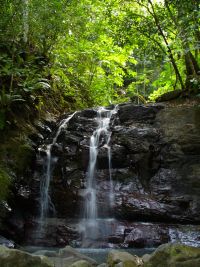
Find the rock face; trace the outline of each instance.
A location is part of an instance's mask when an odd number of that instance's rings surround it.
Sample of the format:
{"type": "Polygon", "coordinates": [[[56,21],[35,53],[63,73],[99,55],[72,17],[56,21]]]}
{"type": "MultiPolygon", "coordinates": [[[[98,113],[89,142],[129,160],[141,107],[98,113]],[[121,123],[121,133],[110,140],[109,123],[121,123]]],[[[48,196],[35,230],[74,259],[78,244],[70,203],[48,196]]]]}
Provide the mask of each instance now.
{"type": "MultiPolygon", "coordinates": [[[[180,230],[182,224],[200,224],[200,106],[190,107],[185,106],[177,107],[168,107],[160,104],[143,106],[128,104],[119,105],[118,113],[112,118],[111,125],[112,132],[111,141],[112,163],[112,174],[115,198],[113,208],[109,208],[109,205],[105,205],[109,200],[110,187],[108,165],[107,150],[104,146],[100,146],[97,162],[98,169],[97,174],[97,194],[98,214],[102,219],[113,218],[118,219],[106,224],[109,228],[109,235],[101,240],[102,246],[111,243],[122,246],[134,247],[155,246],[167,242],[185,230],[180,230]],[[151,223],[148,225],[136,223],[140,221],[151,223]]],[[[38,242],[40,244],[44,243],[50,246],[62,246],[75,240],[79,243],[80,235],[76,227],[71,227],[69,223],[61,221],[70,218],[78,221],[82,214],[89,154],[89,143],[90,137],[97,126],[97,113],[95,109],[88,109],[76,113],[59,135],[56,144],[52,147],[53,169],[50,189],[51,199],[57,214],[53,215],[53,207],[48,214],[58,218],[56,225],[49,223],[46,232],[54,236],[53,242],[47,236],[38,242]]],[[[46,160],[46,155],[41,148],[41,153],[35,165],[35,171],[26,204],[34,206],[34,212],[39,208],[38,200],[39,196],[39,184],[40,178],[43,173],[43,166],[46,160]]],[[[23,240],[27,243],[34,241],[30,237],[34,233],[35,223],[33,219],[37,212],[29,213],[29,219],[22,220],[18,211],[18,220],[14,228],[18,227],[23,240]]],[[[200,233],[199,225],[194,230],[197,246],[200,233]]],[[[56,133],[56,129],[49,137],[43,147],[50,143],[56,133]]]]}
{"type": "MultiPolygon", "coordinates": [[[[190,223],[200,222],[200,207],[199,202],[200,178],[200,108],[183,107],[171,108],[164,108],[160,105],[150,106],[135,106],[130,103],[119,107],[118,115],[112,123],[112,174],[114,182],[115,200],[114,215],[121,219],[135,220],[166,221],[190,223]]],[[[69,123],[67,129],[62,132],[54,149],[57,160],[52,181],[52,199],[56,209],[58,217],[79,217],[83,201],[82,192],[84,186],[88,163],[89,149],[89,138],[97,125],[95,110],[87,110],[77,113],[69,123]]],[[[109,191],[107,150],[100,146],[98,158],[98,194],[99,207],[109,191]]],[[[100,209],[103,217],[107,217],[107,210],[100,209]]]]}

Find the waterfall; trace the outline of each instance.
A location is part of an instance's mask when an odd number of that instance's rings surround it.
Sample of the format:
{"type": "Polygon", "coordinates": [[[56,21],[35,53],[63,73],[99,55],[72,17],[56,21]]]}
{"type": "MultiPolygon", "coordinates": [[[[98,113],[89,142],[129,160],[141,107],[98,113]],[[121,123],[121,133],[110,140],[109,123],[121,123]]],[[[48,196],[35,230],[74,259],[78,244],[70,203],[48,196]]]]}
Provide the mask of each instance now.
{"type": "Polygon", "coordinates": [[[117,111],[117,106],[112,110],[107,109],[100,107],[97,112],[97,120],[98,124],[97,128],[93,133],[90,139],[89,160],[88,170],[86,182],[85,202],[84,209],[84,220],[82,221],[82,225],[84,234],[83,239],[95,239],[99,236],[98,218],[97,196],[96,173],[97,169],[96,166],[99,149],[101,146],[107,149],[108,164],[109,170],[110,192],[109,194],[110,200],[109,206],[113,206],[114,197],[113,188],[112,176],[111,169],[111,150],[110,145],[111,133],[109,129],[111,118],[117,111]]]}
{"type": "Polygon", "coordinates": [[[40,216],[41,228],[45,221],[45,218],[47,218],[50,204],[52,206],[54,205],[51,203],[51,199],[49,195],[49,190],[50,182],[52,174],[52,165],[53,161],[52,159],[52,155],[51,150],[52,152],[52,147],[56,144],[58,136],[59,136],[63,128],[64,129],[65,128],[67,124],[75,114],[76,112],[74,113],[65,119],[62,120],[54,138],[53,139],[52,143],[48,145],[47,146],[45,150],[46,154],[46,164],[43,177],[42,178],[40,182],[40,216]]]}

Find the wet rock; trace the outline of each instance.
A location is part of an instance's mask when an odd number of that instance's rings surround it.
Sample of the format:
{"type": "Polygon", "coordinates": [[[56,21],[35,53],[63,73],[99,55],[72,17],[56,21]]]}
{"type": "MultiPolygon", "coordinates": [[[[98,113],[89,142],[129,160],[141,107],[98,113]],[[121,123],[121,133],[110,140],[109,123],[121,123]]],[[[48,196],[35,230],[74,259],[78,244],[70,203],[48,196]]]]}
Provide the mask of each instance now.
{"type": "Polygon", "coordinates": [[[116,216],[122,217],[130,220],[136,218],[134,219],[141,220],[148,220],[150,219],[155,221],[157,220],[161,220],[161,218],[166,219],[168,215],[168,209],[170,208],[169,204],[168,206],[161,203],[160,203],[154,199],[151,198],[147,195],[132,194],[128,194],[124,193],[126,194],[119,194],[119,196],[116,196],[117,200],[115,209],[116,213],[116,216]]]}
{"type": "Polygon", "coordinates": [[[116,235],[112,235],[114,236],[109,236],[108,238],[108,242],[114,244],[122,244],[124,242],[124,238],[123,237],[125,236],[116,235]]]}
{"type": "Polygon", "coordinates": [[[43,256],[35,256],[28,253],[24,252],[14,249],[9,249],[3,246],[0,246],[0,266],[3,267],[14,267],[12,266],[19,267],[25,267],[29,266],[34,267],[52,267],[54,266],[52,262],[47,258],[43,256]]]}
{"type": "Polygon", "coordinates": [[[89,118],[95,118],[97,115],[97,111],[94,109],[86,109],[80,112],[81,114],[81,116],[89,118]]]}
{"type": "Polygon", "coordinates": [[[131,232],[127,234],[124,240],[124,243],[128,244],[128,247],[134,247],[138,248],[149,247],[156,247],[164,243],[165,243],[169,242],[170,238],[168,231],[168,229],[165,229],[165,227],[161,225],[148,225],[142,224],[138,226],[137,223],[131,232]]]}
{"type": "Polygon", "coordinates": [[[172,195],[172,192],[174,192],[175,183],[176,185],[179,181],[179,178],[175,170],[174,169],[170,169],[160,168],[158,172],[151,178],[150,183],[150,190],[155,193],[153,194],[164,195],[172,195]]]}
{"type": "Polygon", "coordinates": [[[183,267],[187,267],[191,266],[196,267],[200,266],[200,248],[196,248],[183,245],[179,244],[164,244],[166,245],[162,245],[156,249],[156,251],[150,256],[149,260],[144,263],[144,267],[155,267],[159,266],[166,267],[174,267],[178,266],[183,267]]]}
{"type": "Polygon", "coordinates": [[[28,225],[30,226],[25,228],[25,235],[26,245],[31,246],[35,245],[45,247],[62,247],[70,244],[73,240],[77,240],[79,237],[79,235],[75,225],[73,225],[69,222],[67,223],[64,219],[48,218],[47,220],[46,218],[46,223],[41,230],[41,225],[37,222],[32,222],[32,225],[28,225]]]}
{"type": "Polygon", "coordinates": [[[32,140],[33,144],[31,145],[35,148],[37,148],[38,144],[42,144],[44,140],[44,136],[40,133],[36,132],[37,133],[34,133],[28,137],[32,140]]]}
{"type": "Polygon", "coordinates": [[[127,167],[129,167],[130,163],[130,161],[129,161],[127,156],[127,152],[126,148],[122,145],[120,145],[116,143],[113,142],[112,149],[112,168],[115,168],[119,169],[127,167]]]}
{"type": "Polygon", "coordinates": [[[42,133],[42,136],[46,136],[45,137],[50,134],[51,134],[52,131],[50,127],[44,123],[40,122],[42,121],[37,121],[39,122],[36,122],[35,126],[37,130],[38,130],[41,135],[42,133]]]}
{"type": "MultiPolygon", "coordinates": [[[[119,119],[114,120],[113,130],[111,138],[112,166],[112,174],[115,196],[115,207],[114,212],[117,217],[121,219],[134,220],[180,222],[198,222],[200,213],[199,209],[197,191],[199,190],[198,179],[199,158],[196,156],[185,156],[187,142],[192,143],[192,138],[198,143],[197,129],[199,124],[193,119],[195,111],[189,111],[189,115],[186,115],[189,109],[181,108],[173,109],[167,108],[163,109],[163,106],[135,106],[131,104],[119,106],[119,119]],[[184,124],[182,118],[186,118],[187,124],[187,130],[184,128],[185,135],[183,139],[182,130],[184,124]],[[171,120],[174,113],[176,117],[176,126],[171,120]],[[192,126],[188,124],[192,117],[192,126]]],[[[70,136],[70,141],[66,144],[65,149],[60,156],[66,158],[66,160],[58,161],[58,166],[63,172],[54,176],[53,181],[54,185],[53,188],[59,188],[55,194],[53,192],[53,200],[60,216],[72,216],[70,210],[76,211],[78,217],[80,213],[78,207],[82,205],[84,200],[84,195],[79,191],[85,188],[85,179],[87,175],[87,169],[89,158],[89,139],[97,124],[93,116],[96,113],[92,111],[92,114],[87,117],[81,111],[74,119],[63,137],[63,141],[70,136]],[[79,141],[75,141],[76,144],[74,148],[74,140],[78,140],[75,124],[85,129],[77,131],[84,140],[79,141]],[[63,187],[61,180],[56,177],[64,177],[70,184],[69,188],[63,187]],[[64,166],[72,166],[76,164],[75,170],[71,172],[65,172],[64,166]],[[66,208],[67,204],[63,207],[62,203],[72,203],[66,208]],[[58,208],[62,206],[62,210],[58,208]],[[73,203],[76,203],[76,208],[73,203]]],[[[110,192],[108,165],[107,148],[100,145],[97,163],[98,170],[97,175],[98,197],[97,201],[99,208],[99,216],[108,216],[114,213],[112,209],[105,208],[104,202],[109,200],[109,190],[110,192]]],[[[119,239],[114,236],[113,239],[119,239]]]]}
{"type": "Polygon", "coordinates": [[[109,232],[108,243],[115,245],[122,248],[123,247],[127,248],[130,247],[135,248],[152,247],[156,247],[164,243],[171,242],[176,243],[174,242],[179,242],[183,244],[191,246],[200,247],[200,227],[197,225],[184,225],[178,224],[156,223],[134,223],[126,221],[119,221],[115,220],[113,226],[109,232]]]}
{"type": "MultiPolygon", "coordinates": [[[[129,225],[141,221],[171,224],[175,223],[200,224],[200,152],[200,107],[165,107],[161,105],[135,105],[130,103],[119,105],[119,111],[111,121],[110,128],[112,132],[110,144],[111,148],[112,167],[111,174],[113,182],[111,189],[108,156],[108,150],[101,136],[97,164],[96,178],[97,192],[98,216],[102,218],[111,217],[129,221],[129,225]],[[113,189],[114,203],[110,205],[110,193],[113,189]]],[[[98,124],[96,117],[97,113],[96,109],[87,109],[76,113],[66,126],[62,130],[58,137],[57,142],[52,148],[52,173],[50,189],[51,199],[56,210],[56,215],[50,210],[49,214],[58,218],[79,218],[83,212],[84,203],[86,195],[85,190],[88,170],[90,137],[98,124]]],[[[29,223],[27,214],[35,215],[38,211],[39,206],[40,178],[44,176],[45,165],[47,160],[45,147],[55,136],[57,128],[49,127],[55,131],[49,134],[40,156],[36,161],[33,167],[36,171],[34,175],[30,172],[20,180],[16,180],[17,196],[11,208],[23,215],[14,224],[9,220],[12,234],[9,233],[9,237],[17,236],[19,241],[28,236],[27,226],[29,223]],[[21,212],[22,206],[27,208],[21,212]]],[[[152,230],[155,235],[155,239],[148,233],[150,228],[136,226],[136,230],[125,226],[120,222],[116,228],[122,227],[123,231],[119,234],[112,230],[105,239],[99,241],[99,245],[104,247],[113,245],[120,246],[148,246],[152,243],[156,246],[168,240],[164,230],[152,230]],[[129,228],[128,233],[124,230],[129,228]]],[[[75,232],[64,225],[48,225],[47,235],[41,240],[37,240],[41,245],[43,240],[47,246],[51,246],[72,244],[71,242],[80,243],[81,233],[75,232]]],[[[89,240],[86,244],[96,246],[89,240]]],[[[186,236],[188,230],[181,236],[186,236]]],[[[182,234],[176,234],[178,239],[182,234]]],[[[40,135],[44,130],[40,129],[40,135]]]]}
{"type": "Polygon", "coordinates": [[[11,240],[9,240],[2,236],[0,236],[0,246],[4,246],[8,248],[15,248],[15,243],[11,240]]]}
{"type": "Polygon", "coordinates": [[[161,102],[168,101],[179,98],[183,93],[183,91],[181,90],[176,90],[172,91],[165,93],[161,96],[156,99],[156,102],[161,102]]]}
{"type": "Polygon", "coordinates": [[[133,122],[142,121],[147,121],[155,119],[157,113],[159,109],[162,109],[163,107],[162,105],[148,106],[150,107],[146,106],[129,104],[125,104],[125,105],[120,106],[119,113],[119,118],[121,123],[124,123],[128,121],[135,121],[133,122]]]}
{"type": "MultiPolygon", "coordinates": [[[[157,199],[147,194],[130,193],[120,192],[115,195],[116,202],[115,203],[115,215],[119,218],[124,218],[128,220],[132,220],[134,219],[147,221],[170,222],[184,222],[191,223],[195,221],[198,222],[199,220],[199,214],[196,215],[196,218],[194,218],[194,212],[192,208],[195,204],[190,198],[178,197],[169,197],[165,199],[157,199]]],[[[195,208],[198,209],[198,207],[195,208]]]]}
{"type": "Polygon", "coordinates": [[[25,221],[22,215],[16,214],[17,213],[13,213],[11,214],[7,221],[5,233],[8,234],[9,238],[13,239],[17,243],[19,243],[24,237],[24,233],[25,221]]]}
{"type": "Polygon", "coordinates": [[[119,266],[126,267],[133,267],[142,266],[143,264],[143,263],[142,259],[137,256],[134,256],[126,252],[116,251],[118,250],[113,250],[109,252],[107,260],[107,263],[109,267],[119,266]]]}
{"type": "Polygon", "coordinates": [[[39,250],[35,252],[34,251],[33,255],[37,255],[51,257],[58,257],[58,253],[54,251],[48,250],[39,250]]]}
{"type": "Polygon", "coordinates": [[[78,134],[79,133],[74,133],[67,130],[62,132],[62,135],[60,135],[57,141],[59,143],[61,143],[62,142],[65,147],[73,145],[77,147],[83,139],[83,136],[78,134]]]}
{"type": "Polygon", "coordinates": [[[97,128],[97,122],[96,118],[89,118],[82,116],[81,115],[81,114],[76,115],[78,116],[74,116],[68,125],[67,129],[71,131],[72,131],[84,134],[85,135],[90,135],[93,131],[96,126],[97,128]],[[84,126],[88,125],[87,126],[87,127],[84,126]]]}
{"type": "Polygon", "coordinates": [[[142,256],[142,259],[144,263],[148,262],[150,260],[151,256],[150,254],[146,254],[142,256]]]}
{"type": "Polygon", "coordinates": [[[168,230],[170,238],[170,242],[174,243],[178,242],[187,245],[187,246],[200,247],[200,226],[196,225],[169,225],[168,228],[170,230],[168,230]]]}
{"type": "MultiPolygon", "coordinates": [[[[98,265],[97,264],[97,262],[95,260],[80,253],[76,250],[69,246],[67,246],[64,248],[59,250],[59,257],[64,258],[72,256],[74,257],[76,261],[80,260],[81,261],[87,262],[87,264],[94,266],[98,265]]],[[[82,267],[82,265],[80,266],[81,267],[82,267]]],[[[85,267],[85,265],[83,266],[84,267],[85,267]]]]}
{"type": "Polygon", "coordinates": [[[98,267],[107,267],[109,266],[105,263],[103,263],[97,266],[98,267]]]}
{"type": "Polygon", "coordinates": [[[94,266],[92,264],[84,260],[80,260],[78,261],[77,261],[71,265],[69,266],[72,267],[89,267],[94,266]]]}

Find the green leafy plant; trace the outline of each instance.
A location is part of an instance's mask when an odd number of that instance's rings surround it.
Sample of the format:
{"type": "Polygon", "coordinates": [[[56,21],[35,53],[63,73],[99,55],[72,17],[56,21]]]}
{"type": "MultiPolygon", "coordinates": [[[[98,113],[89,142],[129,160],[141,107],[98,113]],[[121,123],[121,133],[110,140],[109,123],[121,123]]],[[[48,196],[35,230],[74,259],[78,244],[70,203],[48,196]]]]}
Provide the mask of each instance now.
{"type": "MultiPolygon", "coordinates": [[[[199,86],[195,81],[199,81],[200,71],[200,56],[199,52],[200,44],[199,24],[200,20],[199,13],[200,7],[198,1],[179,1],[127,0],[123,1],[117,0],[102,1],[98,0],[93,1],[89,0],[74,1],[55,0],[51,1],[41,0],[11,1],[3,1],[0,12],[1,17],[0,26],[0,42],[0,83],[8,96],[19,95],[24,99],[27,105],[32,104],[36,109],[41,110],[50,104],[55,105],[56,109],[74,109],[97,105],[106,105],[110,103],[127,101],[130,95],[138,95],[145,99],[155,97],[151,94],[157,95],[171,90],[180,88],[188,90],[188,94],[199,91],[199,86]],[[132,93],[129,86],[133,82],[135,89],[132,93]]],[[[6,114],[1,112],[1,122],[6,114]]],[[[3,99],[2,102],[11,101],[3,99]]]]}
{"type": "Polygon", "coordinates": [[[21,103],[25,102],[21,95],[18,95],[5,93],[5,91],[3,90],[0,95],[0,128],[1,130],[5,128],[6,122],[6,112],[9,111],[12,104],[13,103],[17,103],[17,102],[21,103]]]}

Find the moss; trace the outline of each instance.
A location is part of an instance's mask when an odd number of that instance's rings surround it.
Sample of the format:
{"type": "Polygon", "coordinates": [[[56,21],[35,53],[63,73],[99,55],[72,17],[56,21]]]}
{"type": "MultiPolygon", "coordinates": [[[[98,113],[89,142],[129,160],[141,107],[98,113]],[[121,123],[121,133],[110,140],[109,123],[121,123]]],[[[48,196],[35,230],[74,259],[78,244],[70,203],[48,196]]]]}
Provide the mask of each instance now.
{"type": "Polygon", "coordinates": [[[91,267],[92,265],[92,264],[84,260],[80,260],[76,262],[69,266],[72,267],[91,267]]]}
{"type": "Polygon", "coordinates": [[[3,200],[5,200],[7,196],[9,191],[9,187],[11,180],[10,176],[9,175],[6,170],[5,170],[3,166],[0,166],[0,201],[3,200]]]}
{"type": "Polygon", "coordinates": [[[134,267],[141,266],[142,264],[142,260],[138,257],[129,253],[115,250],[113,250],[109,252],[107,260],[107,263],[109,267],[121,266],[121,265],[125,267],[134,267]]]}
{"type": "Polygon", "coordinates": [[[149,260],[144,265],[144,267],[199,267],[200,265],[200,248],[190,247],[185,245],[179,244],[164,244],[166,245],[161,245],[151,256],[149,260]]]}
{"type": "Polygon", "coordinates": [[[10,169],[16,173],[17,174],[23,174],[23,173],[30,164],[32,161],[34,153],[33,149],[26,139],[23,137],[17,136],[19,137],[10,138],[4,143],[0,146],[1,153],[0,154],[0,159],[8,169],[10,169]]]}
{"type": "Polygon", "coordinates": [[[173,257],[175,261],[186,261],[190,259],[200,258],[200,250],[199,248],[191,247],[179,244],[180,245],[174,246],[172,246],[171,249],[170,253],[172,257],[173,257]]]}
{"type": "Polygon", "coordinates": [[[34,152],[32,148],[29,144],[22,144],[18,145],[17,142],[14,147],[16,149],[12,150],[14,163],[15,169],[18,173],[22,173],[30,164],[33,158],[33,154],[34,152]]]}
{"type": "Polygon", "coordinates": [[[9,249],[3,246],[0,246],[0,266],[3,267],[25,267],[29,266],[32,267],[53,267],[54,265],[47,257],[43,256],[38,256],[32,255],[28,253],[19,250],[13,249],[9,249]]]}

